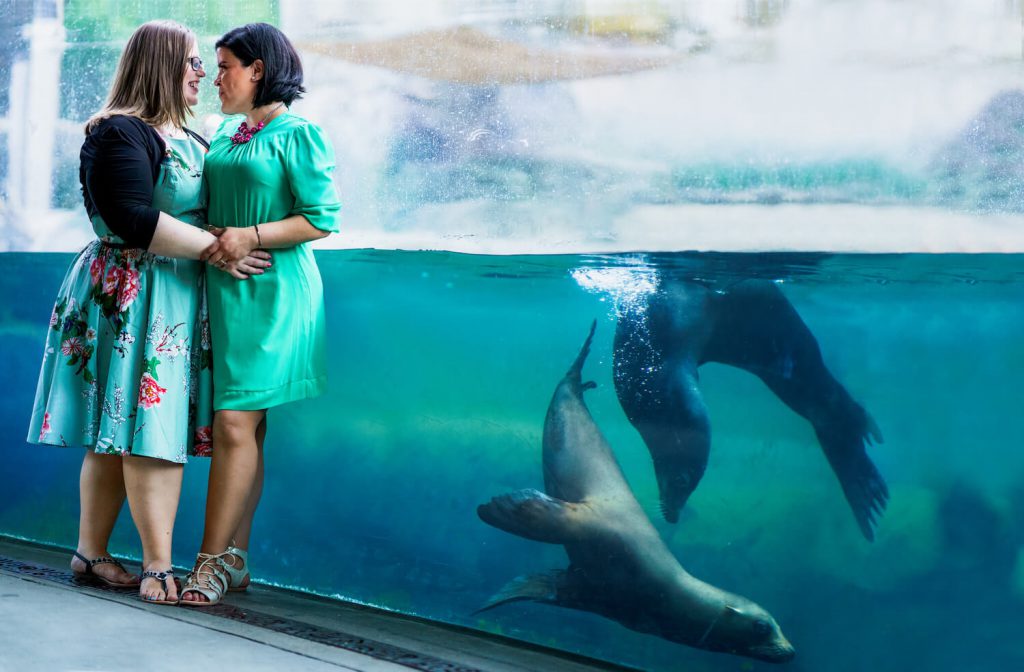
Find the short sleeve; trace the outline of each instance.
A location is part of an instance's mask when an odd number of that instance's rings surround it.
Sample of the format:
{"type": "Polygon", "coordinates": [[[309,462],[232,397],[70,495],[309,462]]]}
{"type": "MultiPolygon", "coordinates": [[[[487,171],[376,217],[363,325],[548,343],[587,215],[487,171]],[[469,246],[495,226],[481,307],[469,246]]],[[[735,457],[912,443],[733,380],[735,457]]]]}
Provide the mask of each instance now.
{"type": "Polygon", "coordinates": [[[339,229],[339,216],[341,205],[333,179],[335,164],[334,152],[330,142],[322,130],[314,124],[305,123],[295,129],[290,139],[286,156],[286,172],[295,202],[289,215],[303,215],[316,229],[336,233],[339,229]]]}

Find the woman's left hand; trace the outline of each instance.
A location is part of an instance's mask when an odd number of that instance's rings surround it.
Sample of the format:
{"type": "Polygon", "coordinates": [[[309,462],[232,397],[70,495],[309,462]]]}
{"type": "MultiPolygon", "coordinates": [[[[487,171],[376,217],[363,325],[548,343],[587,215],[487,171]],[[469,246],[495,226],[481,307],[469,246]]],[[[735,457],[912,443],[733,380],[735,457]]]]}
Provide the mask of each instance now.
{"type": "Polygon", "coordinates": [[[206,261],[212,265],[218,265],[222,262],[227,263],[237,262],[250,254],[257,246],[257,238],[254,231],[249,228],[233,227],[210,230],[218,239],[201,254],[200,260],[206,261]]]}

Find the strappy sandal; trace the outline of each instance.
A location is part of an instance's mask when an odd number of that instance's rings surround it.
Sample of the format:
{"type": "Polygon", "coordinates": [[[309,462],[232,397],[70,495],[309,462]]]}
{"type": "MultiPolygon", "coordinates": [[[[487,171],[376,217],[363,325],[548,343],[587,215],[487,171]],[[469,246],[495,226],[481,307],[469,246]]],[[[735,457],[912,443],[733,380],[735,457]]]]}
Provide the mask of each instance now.
{"type": "Polygon", "coordinates": [[[77,581],[97,585],[103,585],[114,588],[121,589],[137,589],[141,582],[124,583],[113,581],[101,575],[97,574],[93,571],[97,565],[106,564],[112,564],[125,573],[130,575],[123,565],[117,560],[109,556],[101,556],[91,560],[74,550],[72,554],[86,565],[85,571],[78,571],[72,570],[77,581]]]}
{"type": "Polygon", "coordinates": [[[246,591],[251,580],[250,573],[248,569],[248,555],[246,551],[233,546],[229,546],[223,555],[232,555],[238,557],[242,562],[241,567],[236,567],[225,560],[222,562],[229,579],[228,592],[242,592],[246,591]]]}
{"type": "Polygon", "coordinates": [[[182,606],[197,607],[207,607],[219,604],[230,585],[230,581],[224,557],[228,552],[216,555],[201,553],[197,555],[198,565],[188,575],[182,590],[179,594],[182,598],[186,593],[193,592],[205,596],[207,601],[186,600],[182,599],[178,603],[182,606]]]}
{"type": "MultiPolygon", "coordinates": [[[[176,581],[173,574],[173,568],[168,570],[159,572],[153,571],[144,571],[141,575],[141,579],[153,578],[161,582],[165,597],[169,590],[169,582],[175,582],[177,588],[176,581]]],[[[178,605],[181,599],[169,600],[165,599],[161,600],[152,599],[148,597],[144,597],[140,595],[140,599],[148,604],[169,605],[178,605]]]]}

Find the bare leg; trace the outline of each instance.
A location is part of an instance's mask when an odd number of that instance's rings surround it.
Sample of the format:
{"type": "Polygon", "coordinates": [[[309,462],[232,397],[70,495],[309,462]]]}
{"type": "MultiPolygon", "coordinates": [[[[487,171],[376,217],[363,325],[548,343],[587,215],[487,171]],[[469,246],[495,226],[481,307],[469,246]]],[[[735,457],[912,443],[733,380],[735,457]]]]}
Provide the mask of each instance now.
{"type": "MultiPolygon", "coordinates": [[[[124,482],[132,515],[142,543],[144,570],[161,572],[171,568],[172,534],[180,495],[184,465],[158,459],[138,456],[124,457],[124,482]]],[[[160,581],[147,577],[140,587],[140,594],[144,599],[161,600],[177,600],[177,591],[173,582],[168,582],[166,594],[160,581]]]]}
{"type": "MultiPolygon", "coordinates": [[[[213,431],[213,441],[214,449],[209,478],[204,534],[201,549],[204,554],[216,555],[224,552],[231,543],[245,518],[256,484],[260,461],[260,454],[256,431],[264,423],[265,411],[244,411],[222,410],[215,413],[213,431]]],[[[183,596],[185,600],[207,601],[204,595],[190,590],[183,596]]],[[[251,519],[246,525],[251,529],[251,519]]]]}
{"type": "MultiPolygon", "coordinates": [[[[108,546],[109,539],[126,496],[123,477],[121,456],[100,454],[87,450],[84,457],[80,477],[80,522],[77,552],[90,560],[109,555],[108,546]]],[[[96,574],[116,583],[134,584],[138,581],[137,577],[122,570],[112,564],[100,564],[93,569],[96,574]]],[[[85,572],[87,565],[76,557],[71,562],[72,571],[85,572]]]]}
{"type": "Polygon", "coordinates": [[[267,427],[266,416],[257,428],[256,439],[257,443],[258,459],[256,474],[252,489],[250,493],[242,520],[234,535],[232,545],[242,550],[248,550],[250,541],[253,519],[262,494],[264,475],[264,467],[263,448],[267,427]]]}
{"type": "MultiPolygon", "coordinates": [[[[262,494],[264,478],[264,454],[263,449],[266,432],[266,416],[257,428],[256,441],[257,439],[258,459],[256,477],[248,500],[242,521],[233,538],[232,546],[246,552],[249,548],[253,521],[262,494]]],[[[239,585],[231,587],[233,589],[244,589],[250,584],[250,578],[243,558],[234,554],[230,554],[223,559],[233,567],[237,569],[245,568],[246,574],[239,585]]]]}

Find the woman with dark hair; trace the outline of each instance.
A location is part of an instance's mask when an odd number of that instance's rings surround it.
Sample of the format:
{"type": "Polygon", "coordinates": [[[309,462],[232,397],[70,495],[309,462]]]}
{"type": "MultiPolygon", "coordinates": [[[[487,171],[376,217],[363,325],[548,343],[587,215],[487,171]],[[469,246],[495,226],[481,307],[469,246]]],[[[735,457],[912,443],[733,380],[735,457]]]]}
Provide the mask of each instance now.
{"type": "MultiPolygon", "coordinates": [[[[210,456],[211,388],[209,337],[204,296],[205,274],[198,257],[217,239],[207,231],[202,176],[206,143],[185,127],[205,73],[193,32],[172,21],[153,21],[138,27],[124,48],[105,107],[86,123],[80,170],[85,206],[97,237],[75,258],[60,289],[50,322],[28,438],[31,443],[87,447],[80,475],[80,537],[70,566],[77,576],[118,588],[138,588],[143,599],[164,604],[178,603],[177,589],[171,571],[171,538],[187,456],[210,456]],[[111,557],[106,546],[126,496],[143,545],[142,582],[111,557]]],[[[264,271],[266,253],[255,252],[224,264],[218,275],[233,283],[264,271]]]]}
{"type": "Polygon", "coordinates": [[[334,157],[330,143],[320,127],[290,112],[288,106],[304,92],[302,62],[284,34],[269,24],[255,23],[231,30],[216,43],[219,94],[223,113],[245,117],[226,120],[212,140],[204,176],[209,188],[209,219],[219,240],[204,256],[211,265],[226,268],[258,250],[273,249],[274,270],[247,283],[223,282],[218,273],[210,278],[208,289],[214,361],[214,443],[217,447],[210,471],[204,534],[200,554],[183,590],[182,605],[205,606],[218,603],[226,591],[242,589],[248,584],[247,549],[252,517],[262,491],[264,442],[268,408],[321,394],[326,381],[323,287],[309,242],[337,232],[340,206],[333,181],[334,157]]]}

